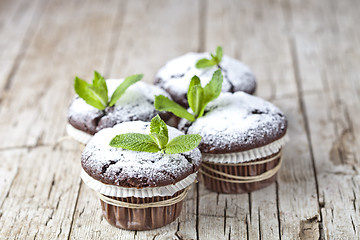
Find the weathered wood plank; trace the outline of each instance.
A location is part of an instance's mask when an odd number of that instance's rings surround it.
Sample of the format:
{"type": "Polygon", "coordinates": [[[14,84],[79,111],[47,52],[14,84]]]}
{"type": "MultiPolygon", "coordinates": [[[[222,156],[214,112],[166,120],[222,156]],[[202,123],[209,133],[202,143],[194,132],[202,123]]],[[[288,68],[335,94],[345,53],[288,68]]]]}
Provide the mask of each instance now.
{"type": "Polygon", "coordinates": [[[33,34],[37,27],[43,11],[46,6],[46,2],[42,0],[32,1],[32,2],[20,0],[17,1],[5,0],[0,2],[0,34],[1,36],[0,41],[0,101],[4,99],[6,91],[10,88],[14,75],[22,60],[24,52],[25,52],[33,36],[33,34]]]}
{"type": "Polygon", "coordinates": [[[340,3],[324,1],[318,2],[303,2],[294,1],[292,4],[294,22],[294,41],[295,49],[298,60],[299,75],[304,93],[303,98],[316,168],[319,191],[319,196],[323,225],[322,237],[328,239],[334,239],[348,236],[355,239],[359,237],[359,228],[360,224],[358,207],[359,186],[358,182],[359,162],[359,140],[357,136],[360,131],[360,125],[352,119],[359,119],[359,102],[357,88],[354,79],[358,78],[360,72],[355,66],[358,62],[360,54],[357,50],[360,45],[358,39],[360,31],[353,27],[354,21],[358,15],[359,5],[352,1],[344,1],[340,3]],[[307,6],[313,11],[307,11],[307,16],[313,20],[304,27],[304,19],[298,19],[306,12],[298,5],[307,6]],[[312,94],[305,94],[314,88],[314,83],[322,83],[316,89],[323,90],[312,94]],[[307,54],[305,49],[310,49],[307,54]]]}
{"type": "Polygon", "coordinates": [[[126,15],[114,49],[114,59],[109,72],[109,76],[118,77],[122,77],[141,72],[145,74],[143,81],[151,83],[154,81],[155,74],[160,67],[167,61],[190,51],[197,51],[199,47],[199,27],[198,23],[199,17],[199,1],[184,1],[180,4],[172,1],[160,0],[148,2],[138,1],[128,2],[128,7],[126,11],[126,15]]]}
{"type": "Polygon", "coordinates": [[[89,80],[95,68],[101,72],[104,68],[104,62],[102,56],[106,55],[111,34],[111,27],[117,12],[118,1],[109,2],[105,4],[95,1],[90,1],[83,3],[76,1],[51,1],[34,39],[24,55],[23,64],[19,67],[12,83],[8,98],[4,101],[0,110],[2,117],[0,121],[0,132],[8,136],[8,141],[0,142],[0,148],[19,146],[35,146],[43,144],[55,143],[64,133],[68,105],[73,95],[72,85],[74,74],[89,80]]]}
{"type": "Polygon", "coordinates": [[[7,194],[2,191],[0,196],[3,201],[1,205],[0,230],[0,239],[27,239],[31,238],[46,239],[63,239],[67,237],[71,228],[72,218],[76,203],[80,181],[78,177],[70,177],[79,175],[79,170],[78,161],[73,155],[80,155],[78,145],[73,142],[64,143],[56,148],[48,147],[39,147],[35,149],[25,149],[21,151],[16,150],[4,151],[0,152],[2,161],[1,166],[2,171],[9,169],[8,173],[0,176],[2,184],[9,180],[11,187],[7,194]]]}
{"type": "Polygon", "coordinates": [[[360,237],[360,179],[359,174],[360,134],[360,73],[358,67],[360,60],[360,30],[355,27],[359,19],[360,2],[350,0],[338,1],[258,0],[253,2],[237,1],[187,1],[180,4],[174,1],[112,1],[104,4],[90,0],[82,4],[75,1],[51,1],[44,5],[42,0],[30,3],[22,0],[12,1],[0,1],[0,99],[0,134],[6,141],[0,142],[0,238],[75,239],[249,239],[309,239],[313,238],[336,239],[341,238],[356,239],[360,237]],[[203,50],[212,51],[218,44],[223,45],[226,54],[241,59],[253,69],[258,78],[258,95],[272,101],[284,111],[289,120],[289,132],[291,140],[284,150],[284,165],[280,171],[277,184],[251,194],[225,195],[209,192],[200,185],[193,188],[186,199],[180,219],[163,228],[146,232],[125,231],[110,226],[102,217],[99,203],[90,189],[80,183],[80,149],[73,141],[60,143],[56,149],[52,146],[64,133],[67,105],[73,95],[72,80],[74,75],[89,79],[94,69],[104,72],[107,77],[122,77],[139,72],[145,73],[145,81],[152,82],[155,72],[165,61],[189,51],[203,50]],[[1,92],[10,78],[6,95],[1,92]]]}

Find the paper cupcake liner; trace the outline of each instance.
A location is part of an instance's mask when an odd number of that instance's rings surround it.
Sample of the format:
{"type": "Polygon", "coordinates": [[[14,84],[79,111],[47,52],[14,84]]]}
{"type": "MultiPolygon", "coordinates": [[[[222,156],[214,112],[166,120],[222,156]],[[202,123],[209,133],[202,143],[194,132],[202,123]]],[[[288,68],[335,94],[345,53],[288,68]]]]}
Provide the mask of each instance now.
{"type": "MultiPolygon", "coordinates": [[[[180,201],[172,205],[160,207],[156,207],[140,209],[136,209],[116,206],[109,204],[101,200],[101,205],[103,214],[105,219],[112,225],[119,228],[130,230],[149,230],[157,228],[162,227],[174,221],[180,214],[182,208],[183,200],[180,201]]],[[[180,190],[171,196],[156,196],[148,198],[140,198],[132,197],[124,198],[110,197],[119,201],[135,204],[143,204],[154,203],[166,200],[169,200],[178,196],[184,192],[184,190],[180,190]]]]}
{"type": "Polygon", "coordinates": [[[253,164],[238,165],[230,164],[217,164],[210,162],[203,162],[201,169],[201,180],[207,189],[215,192],[231,194],[240,193],[248,193],[265,187],[273,183],[276,179],[277,175],[277,171],[280,167],[282,155],[281,154],[281,149],[278,152],[252,162],[253,164]],[[268,175],[270,177],[262,178],[260,176],[271,172],[272,170],[276,170],[272,174],[268,175]],[[249,181],[243,180],[245,181],[234,179],[239,178],[252,179],[249,181]],[[254,164],[258,162],[260,164],[254,164]]]}
{"type": "Polygon", "coordinates": [[[140,189],[134,188],[129,188],[112,185],[106,184],[94,179],[87,174],[83,169],[81,175],[82,180],[86,183],[89,187],[97,192],[107,196],[124,198],[128,197],[145,198],[159,196],[163,197],[168,196],[173,196],[177,192],[184,189],[190,185],[196,180],[197,172],[190,175],[184,179],[172,185],[163,186],[159,187],[149,187],[140,189]]]}
{"type": "Polygon", "coordinates": [[[90,139],[94,136],[87,133],[77,129],[72,126],[73,125],[67,124],[66,128],[67,134],[73,138],[77,141],[86,145],[90,140],[90,139]]]}
{"type": "Polygon", "coordinates": [[[202,157],[203,162],[217,163],[224,164],[233,164],[247,162],[262,158],[264,158],[268,156],[278,152],[289,139],[288,135],[286,133],[286,135],[279,139],[267,145],[257,148],[246,151],[233,153],[219,154],[209,154],[203,153],[202,155],[203,159],[202,157]]]}

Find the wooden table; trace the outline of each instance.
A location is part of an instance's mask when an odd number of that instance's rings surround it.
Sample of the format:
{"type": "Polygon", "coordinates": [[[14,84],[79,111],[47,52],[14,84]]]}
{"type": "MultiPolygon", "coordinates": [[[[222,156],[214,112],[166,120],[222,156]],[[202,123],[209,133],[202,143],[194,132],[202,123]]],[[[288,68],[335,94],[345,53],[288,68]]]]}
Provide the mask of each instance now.
{"type": "Polygon", "coordinates": [[[360,127],[360,2],[355,0],[330,1],[292,0],[221,1],[215,0],[90,1],[0,0],[0,239],[221,239],[360,239],[360,140],[358,136],[360,127]],[[144,73],[146,82],[153,82],[156,70],[170,59],[190,51],[213,51],[217,45],[222,45],[226,54],[242,60],[251,67],[257,76],[258,86],[256,94],[278,105],[288,115],[290,140],[284,150],[284,162],[276,183],[266,188],[249,194],[227,195],[210,192],[201,185],[194,186],[187,198],[180,218],[168,226],[152,231],[125,231],[110,226],[102,216],[99,203],[94,194],[79,178],[82,146],[71,140],[60,141],[65,134],[66,113],[73,94],[73,79],[75,74],[90,81],[95,68],[107,77],[119,78],[138,73],[144,73]]]}

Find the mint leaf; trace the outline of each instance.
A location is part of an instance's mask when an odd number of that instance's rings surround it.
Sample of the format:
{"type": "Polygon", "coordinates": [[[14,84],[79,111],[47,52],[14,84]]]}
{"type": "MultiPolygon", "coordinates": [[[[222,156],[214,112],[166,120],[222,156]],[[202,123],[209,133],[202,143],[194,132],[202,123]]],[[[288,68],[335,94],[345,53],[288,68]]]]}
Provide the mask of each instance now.
{"type": "Polygon", "coordinates": [[[202,68],[206,68],[211,67],[217,65],[219,65],[222,59],[223,55],[223,51],[221,46],[218,46],[216,49],[216,54],[214,55],[211,53],[210,52],[211,59],[207,59],[205,58],[201,59],[197,62],[195,66],[200,69],[202,68]]]}
{"type": "Polygon", "coordinates": [[[202,137],[200,135],[196,134],[192,134],[188,135],[181,135],[172,139],[167,145],[165,151],[165,153],[169,154],[173,154],[187,152],[191,150],[192,150],[198,146],[200,142],[202,137]]]}
{"type": "Polygon", "coordinates": [[[125,134],[121,134],[114,137],[111,141],[109,145],[113,147],[121,148],[134,151],[151,152],[156,152],[160,151],[160,150],[158,146],[149,135],[137,133],[127,133],[125,134]]]}
{"type": "Polygon", "coordinates": [[[212,79],[210,81],[204,88],[204,102],[210,102],[217,98],[220,94],[222,89],[223,77],[221,70],[219,69],[213,73],[212,79]]]}
{"type": "Polygon", "coordinates": [[[104,110],[107,104],[105,103],[104,105],[104,101],[101,96],[102,95],[102,91],[96,92],[98,91],[94,91],[94,87],[90,84],[83,80],[77,77],[75,77],[74,83],[74,87],[75,91],[79,96],[81,98],[88,104],[98,109],[103,110],[104,110]]]}
{"type": "Polygon", "coordinates": [[[168,142],[168,129],[165,123],[160,117],[161,116],[157,115],[156,116],[152,118],[150,125],[150,136],[157,144],[163,150],[168,142]]]}
{"type": "Polygon", "coordinates": [[[216,61],[215,62],[212,58],[211,60],[209,59],[204,58],[202,59],[201,59],[197,62],[195,66],[200,69],[202,68],[206,68],[214,66],[217,64],[216,61]]]}
{"type": "Polygon", "coordinates": [[[188,94],[190,89],[192,89],[190,88],[196,85],[200,85],[201,87],[201,82],[199,78],[200,77],[198,77],[195,75],[194,75],[191,80],[189,86],[188,94]]]}
{"type": "Polygon", "coordinates": [[[216,49],[216,53],[217,65],[221,62],[223,55],[223,51],[221,46],[218,46],[216,49]]]}
{"type": "Polygon", "coordinates": [[[143,74],[136,74],[138,75],[133,75],[126,78],[125,79],[117,88],[114,92],[112,96],[110,101],[109,106],[113,106],[122,95],[124,94],[128,87],[129,87],[133,84],[139,81],[143,78],[143,74]]]}
{"type": "Polygon", "coordinates": [[[168,140],[168,129],[164,121],[157,115],[151,120],[150,127],[150,135],[143,134],[139,133],[133,133],[121,134],[114,137],[109,144],[110,146],[135,151],[151,152],[155,152],[162,151],[163,153],[172,154],[178,153],[187,152],[197,147],[201,140],[201,136],[196,134],[186,135],[181,135],[172,139],[169,143],[168,140]]]}
{"type": "Polygon", "coordinates": [[[203,95],[202,104],[201,108],[197,117],[199,117],[203,116],[203,114],[208,103],[216,99],[220,95],[222,88],[223,76],[221,71],[220,69],[216,71],[215,71],[210,82],[204,87],[204,91],[203,95]]]}
{"type": "Polygon", "coordinates": [[[96,70],[94,73],[94,77],[92,86],[90,87],[99,97],[102,101],[102,104],[106,106],[107,106],[108,100],[108,91],[107,87],[106,82],[103,76],[101,76],[96,70]]]}
{"type": "Polygon", "coordinates": [[[190,84],[189,85],[187,96],[188,103],[190,107],[196,116],[200,107],[199,104],[200,104],[199,99],[198,93],[202,90],[200,79],[195,75],[191,80],[190,84]]]}
{"type": "Polygon", "coordinates": [[[203,104],[204,90],[201,86],[202,85],[194,85],[196,86],[192,86],[189,90],[188,97],[188,101],[189,105],[193,111],[195,115],[195,118],[197,118],[202,108],[203,104]]]}
{"type": "Polygon", "coordinates": [[[154,104],[155,108],[159,111],[166,111],[171,112],[175,115],[181,118],[184,118],[192,122],[195,121],[195,117],[191,114],[184,108],[180,105],[176,103],[168,98],[162,95],[160,95],[155,97],[155,101],[154,104]]]}

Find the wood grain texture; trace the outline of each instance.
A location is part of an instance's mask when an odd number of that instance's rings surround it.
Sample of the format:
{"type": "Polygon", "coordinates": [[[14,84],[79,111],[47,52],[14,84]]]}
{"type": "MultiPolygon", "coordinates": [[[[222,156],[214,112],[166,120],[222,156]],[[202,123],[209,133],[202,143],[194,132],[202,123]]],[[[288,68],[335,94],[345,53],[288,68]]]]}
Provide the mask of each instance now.
{"type": "Polygon", "coordinates": [[[358,136],[360,132],[360,30],[357,25],[360,19],[360,2],[353,0],[336,1],[268,0],[242,1],[188,0],[179,2],[162,0],[144,1],[112,0],[104,2],[92,0],[45,1],[3,0],[0,5],[0,135],[4,139],[0,143],[0,239],[360,239],[360,140],[358,136]],[[71,140],[65,139],[66,111],[73,95],[72,82],[75,75],[90,80],[93,70],[98,70],[107,77],[118,78],[137,73],[144,73],[146,82],[152,83],[156,72],[167,60],[190,51],[213,51],[217,45],[222,45],[226,54],[241,60],[255,72],[258,84],[257,95],[274,103],[284,111],[288,119],[290,141],[284,149],[284,161],[276,183],[266,188],[249,194],[227,195],[210,192],[200,184],[194,185],[185,201],[181,215],[176,221],[162,228],[149,231],[126,231],[110,226],[102,216],[99,201],[91,190],[80,181],[80,157],[83,147],[71,140]]]}

